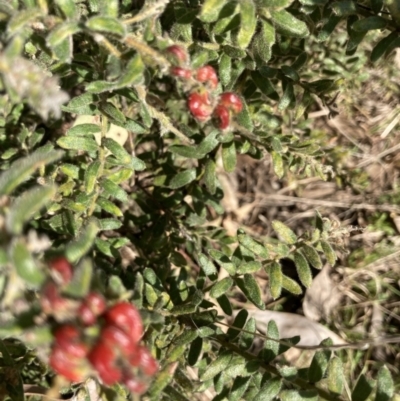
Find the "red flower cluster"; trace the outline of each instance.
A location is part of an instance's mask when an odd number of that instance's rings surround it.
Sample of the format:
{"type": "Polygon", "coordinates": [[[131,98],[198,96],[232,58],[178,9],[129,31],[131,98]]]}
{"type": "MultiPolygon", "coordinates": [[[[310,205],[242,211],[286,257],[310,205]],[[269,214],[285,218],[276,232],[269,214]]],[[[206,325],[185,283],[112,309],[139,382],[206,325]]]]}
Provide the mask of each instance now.
{"type": "Polygon", "coordinates": [[[192,87],[197,87],[193,92],[192,88],[188,97],[188,107],[192,115],[199,121],[206,121],[213,117],[218,127],[224,130],[229,128],[232,116],[232,114],[236,114],[241,112],[243,107],[243,103],[238,95],[232,92],[227,92],[217,96],[214,92],[218,85],[219,80],[215,69],[209,65],[203,66],[198,69],[193,71],[189,65],[189,57],[185,49],[177,45],[172,45],[166,49],[167,54],[169,55],[173,64],[170,70],[171,74],[179,79],[187,81],[194,81],[192,87]]]}
{"type": "MultiPolygon", "coordinates": [[[[157,372],[158,368],[157,361],[153,358],[148,349],[139,343],[143,334],[143,325],[139,311],[131,304],[127,302],[120,302],[108,308],[102,295],[96,292],[91,292],[81,301],[73,303],[75,314],[74,318],[58,327],[54,333],[54,342],[49,361],[51,367],[59,374],[74,382],[83,381],[94,369],[105,385],[112,385],[118,382],[125,384],[130,391],[137,393],[142,393],[147,389],[149,378],[157,372]],[[94,337],[93,330],[86,327],[98,325],[98,335],[94,337]]],[[[60,286],[68,284],[72,279],[73,273],[71,264],[63,257],[49,262],[52,278],[43,288],[42,306],[45,313],[54,315],[55,303],[63,308],[70,301],[61,294],[60,286]]]]}

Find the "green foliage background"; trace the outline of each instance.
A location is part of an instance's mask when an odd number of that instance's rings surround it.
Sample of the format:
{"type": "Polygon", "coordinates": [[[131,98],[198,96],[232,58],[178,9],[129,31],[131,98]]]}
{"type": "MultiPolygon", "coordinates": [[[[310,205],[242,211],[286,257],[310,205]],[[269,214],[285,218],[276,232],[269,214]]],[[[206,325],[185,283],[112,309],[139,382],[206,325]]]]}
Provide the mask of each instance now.
{"type": "MultiPolygon", "coordinates": [[[[355,379],[344,370],[345,356],[325,340],[307,368],[297,369],[278,357],[300,339],[280,340],[276,324],[269,321],[262,350],[254,355],[249,350],[257,333],[255,320],[242,309],[227,332],[220,323],[222,313],[233,316],[232,295],[239,292],[260,310],[266,309],[256,273],[264,271],[268,277],[268,287],[273,299],[279,299],[284,291],[299,295],[312,284],[311,266],[320,270],[325,262],[335,265],[337,249],[343,250],[341,238],[348,233],[317,212],[313,223],[300,236],[280,221],[271,222],[277,238],[255,238],[242,228],[233,236],[210,222],[225,213],[221,203],[224,194],[217,175],[221,165],[227,173],[235,171],[238,153],[258,160],[270,154],[274,172],[279,178],[313,176],[326,180],[340,175],[335,150],[327,150],[301,122],[317,98],[334,114],[335,96],[366,62],[357,48],[370,31],[377,31],[370,57],[372,63],[388,56],[399,43],[399,3],[374,0],[364,2],[315,0],[207,0],[119,1],[111,0],[0,0],[1,48],[0,191],[1,351],[0,395],[21,401],[28,383],[52,388],[55,381],[45,364],[51,341],[51,323],[36,326],[41,317],[38,299],[39,290],[48,275],[44,260],[63,253],[77,266],[74,285],[66,291],[69,296],[81,299],[89,290],[91,281],[110,299],[131,299],[142,310],[147,329],[144,339],[162,366],[144,399],[181,400],[195,399],[232,400],[391,400],[395,384],[387,367],[358,370],[355,379]],[[218,91],[235,91],[246,104],[229,132],[220,132],[209,123],[200,124],[191,117],[186,109],[187,88],[169,75],[170,63],[163,50],[176,42],[189,50],[193,68],[208,64],[216,68],[221,82],[218,91]],[[339,49],[341,60],[318,58],[319,50],[334,38],[346,45],[339,49]],[[296,280],[282,273],[281,259],[291,258],[297,270],[296,280]],[[316,71],[312,66],[326,64],[316,71]],[[203,398],[212,390],[212,398],[203,398]]],[[[101,395],[108,399],[126,398],[125,389],[116,388],[101,395]]],[[[86,388],[84,384],[71,388],[75,395],[86,388]]],[[[351,175],[343,178],[352,183],[351,175]]]]}

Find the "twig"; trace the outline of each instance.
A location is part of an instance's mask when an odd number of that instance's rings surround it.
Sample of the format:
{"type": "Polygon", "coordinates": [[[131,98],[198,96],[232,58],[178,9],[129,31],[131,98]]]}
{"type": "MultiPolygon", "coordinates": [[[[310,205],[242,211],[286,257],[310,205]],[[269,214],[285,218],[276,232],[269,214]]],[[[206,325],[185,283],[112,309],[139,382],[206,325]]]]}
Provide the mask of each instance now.
{"type": "Polygon", "coordinates": [[[150,58],[156,62],[163,70],[167,70],[170,66],[170,62],[161,54],[146,44],[142,42],[136,38],[132,35],[125,36],[124,42],[127,46],[133,48],[138,51],[141,55],[146,56],[150,58]]]}
{"type": "Polygon", "coordinates": [[[382,139],[386,138],[387,136],[398,123],[400,120],[400,112],[390,123],[385,129],[382,133],[381,136],[382,139]]]}
{"type": "MultiPolygon", "coordinates": [[[[374,162],[379,162],[379,160],[388,155],[400,149],[400,144],[398,144],[380,153],[379,154],[359,163],[358,163],[356,167],[359,168],[364,167],[374,162]]],[[[400,120],[400,115],[399,118],[400,120]]]]}
{"type": "Polygon", "coordinates": [[[130,18],[123,21],[122,22],[127,25],[130,24],[137,23],[142,21],[153,16],[155,16],[162,13],[167,5],[170,1],[171,0],[160,0],[138,14],[133,17],[130,18]]]}
{"type": "MultiPolygon", "coordinates": [[[[274,194],[270,194],[265,196],[258,200],[258,205],[262,206],[265,205],[270,205],[271,201],[275,206],[277,201],[296,203],[302,203],[314,206],[315,207],[342,208],[358,210],[366,210],[375,211],[379,210],[384,211],[400,213],[400,207],[393,205],[383,205],[360,203],[355,203],[339,201],[331,201],[316,199],[309,199],[307,198],[290,196],[274,194]]],[[[244,195],[243,197],[246,198],[250,196],[244,195]]]]}

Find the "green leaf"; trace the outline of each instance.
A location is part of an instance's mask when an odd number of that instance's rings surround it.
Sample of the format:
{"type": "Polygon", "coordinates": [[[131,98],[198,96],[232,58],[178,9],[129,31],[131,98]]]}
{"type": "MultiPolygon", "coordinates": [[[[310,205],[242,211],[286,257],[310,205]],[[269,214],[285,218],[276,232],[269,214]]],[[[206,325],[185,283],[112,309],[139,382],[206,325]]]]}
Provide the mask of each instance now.
{"type": "Polygon", "coordinates": [[[346,17],[353,14],[357,14],[357,10],[356,5],[353,1],[349,0],[343,0],[345,1],[341,1],[333,2],[331,6],[331,7],[334,13],[338,16],[342,17],[346,17]]]}
{"type": "Polygon", "coordinates": [[[176,338],[174,340],[174,344],[175,346],[186,345],[190,343],[195,340],[198,336],[198,331],[194,329],[192,330],[187,330],[176,338]]]}
{"type": "Polygon", "coordinates": [[[271,151],[271,153],[273,164],[274,171],[278,178],[282,178],[284,174],[284,168],[282,155],[280,153],[273,151],[271,151]]]}
{"type": "Polygon", "coordinates": [[[78,298],[83,298],[89,293],[90,289],[93,271],[92,261],[87,258],[82,260],[76,268],[75,268],[71,282],[66,286],[63,292],[71,296],[78,298]]]}
{"type": "Polygon", "coordinates": [[[380,29],[384,29],[387,25],[388,22],[385,18],[377,16],[371,16],[366,18],[357,21],[353,23],[351,27],[354,31],[359,32],[365,32],[371,30],[380,29]]]}
{"type": "Polygon", "coordinates": [[[200,374],[200,380],[204,382],[210,379],[211,379],[221,372],[226,368],[227,368],[232,358],[232,353],[229,351],[222,351],[216,359],[209,364],[207,368],[201,376],[200,374]]]}
{"type": "Polygon", "coordinates": [[[122,202],[126,202],[128,199],[128,195],[120,186],[113,182],[107,179],[101,181],[101,186],[105,192],[103,193],[106,195],[111,196],[116,199],[117,199],[122,202]]]}
{"type": "Polygon", "coordinates": [[[86,26],[91,30],[113,34],[117,36],[125,36],[125,26],[118,19],[110,17],[102,16],[96,16],[91,18],[86,22],[86,26]]]}
{"type": "Polygon", "coordinates": [[[72,37],[69,37],[61,42],[61,43],[57,45],[52,47],[52,49],[56,59],[63,63],[71,63],[71,61],[73,53],[73,46],[72,37]]]}
{"type": "Polygon", "coordinates": [[[55,27],[47,37],[47,42],[50,48],[58,46],[64,42],[69,40],[71,36],[80,31],[80,25],[76,22],[66,22],[55,27]]]}
{"type": "Polygon", "coordinates": [[[247,54],[245,50],[240,49],[240,48],[228,45],[225,45],[223,48],[225,54],[233,59],[242,58],[246,57],[247,54]]]}
{"type": "Polygon", "coordinates": [[[199,144],[197,148],[199,152],[200,152],[204,155],[208,154],[209,153],[214,150],[219,143],[218,139],[217,138],[220,134],[220,130],[213,130],[212,132],[207,135],[205,139],[199,144]]]}
{"type": "Polygon", "coordinates": [[[203,344],[203,340],[201,337],[197,337],[191,344],[189,350],[187,358],[188,362],[190,366],[194,366],[197,362],[202,352],[203,344]]]}
{"type": "Polygon", "coordinates": [[[140,159],[134,156],[131,156],[131,160],[130,165],[132,169],[138,171],[142,171],[146,168],[146,164],[140,159]]]}
{"type": "Polygon", "coordinates": [[[76,125],[69,129],[66,133],[67,136],[89,136],[94,134],[100,132],[100,128],[99,125],[87,123],[83,124],[80,124],[76,125]]]}
{"type": "Polygon", "coordinates": [[[41,168],[47,164],[50,164],[58,160],[63,156],[64,152],[42,149],[44,148],[39,148],[29,156],[19,159],[12,163],[10,167],[0,175],[0,195],[8,195],[17,187],[31,177],[36,170],[41,168]]]}
{"type": "Polygon", "coordinates": [[[266,96],[276,101],[280,100],[279,99],[279,96],[275,89],[272,85],[269,79],[263,76],[257,71],[251,71],[251,76],[254,82],[261,92],[266,96]]]}
{"type": "Polygon", "coordinates": [[[252,238],[243,231],[243,229],[239,229],[237,233],[238,240],[240,244],[262,258],[267,259],[269,258],[269,254],[265,246],[264,246],[252,238]]]}
{"type": "Polygon", "coordinates": [[[177,366],[176,361],[171,364],[165,364],[162,369],[162,370],[158,372],[156,378],[152,383],[148,391],[150,395],[152,401],[154,400],[161,399],[160,394],[171,381],[174,376],[174,372],[177,366]]]}
{"type": "Polygon", "coordinates": [[[119,161],[123,164],[129,164],[131,161],[131,157],[127,151],[125,150],[123,146],[122,146],[114,140],[110,138],[103,138],[102,141],[102,145],[104,145],[116,158],[119,161]]]}
{"type": "Polygon", "coordinates": [[[300,79],[298,72],[292,67],[291,66],[283,65],[281,68],[282,73],[288,78],[295,82],[298,82],[300,79]]]}
{"type": "Polygon", "coordinates": [[[208,191],[213,195],[215,194],[217,185],[216,165],[213,159],[208,159],[205,165],[204,172],[204,181],[208,191]]]}
{"type": "Polygon", "coordinates": [[[314,101],[313,97],[312,97],[310,92],[308,90],[304,90],[304,92],[301,101],[297,104],[297,108],[295,114],[295,119],[298,120],[301,118],[308,108],[314,101]]]}
{"type": "Polygon", "coordinates": [[[381,58],[386,52],[390,47],[390,46],[394,41],[396,39],[399,37],[399,33],[395,31],[393,32],[392,32],[387,36],[382,39],[376,44],[371,53],[370,57],[372,62],[375,62],[381,58]]]}
{"type": "Polygon", "coordinates": [[[144,294],[146,299],[150,306],[154,307],[159,297],[159,295],[152,285],[145,283],[144,286],[144,294]]]}
{"type": "Polygon", "coordinates": [[[19,277],[21,277],[25,281],[27,285],[32,286],[36,288],[41,286],[45,280],[46,276],[37,261],[33,259],[33,258],[28,249],[26,244],[22,240],[18,240],[12,245],[11,252],[11,260],[14,266],[19,277]]]}
{"type": "Polygon", "coordinates": [[[67,245],[65,252],[66,257],[71,263],[75,263],[85,255],[89,250],[92,246],[97,234],[99,230],[98,224],[94,221],[90,221],[88,225],[84,228],[77,239],[73,242],[67,245]]]}
{"type": "Polygon", "coordinates": [[[223,311],[226,315],[231,316],[233,311],[232,308],[231,304],[228,297],[226,295],[222,295],[216,299],[219,305],[223,311]]]}
{"type": "Polygon", "coordinates": [[[88,194],[92,193],[95,187],[99,174],[101,167],[101,161],[97,160],[93,162],[86,168],[84,179],[85,190],[87,194],[88,194]]]}
{"type": "Polygon", "coordinates": [[[101,106],[101,111],[105,114],[111,118],[117,123],[121,124],[122,126],[126,122],[126,118],[125,115],[112,104],[108,102],[101,106]]]}
{"type": "Polygon", "coordinates": [[[285,79],[282,83],[284,87],[284,92],[279,102],[278,107],[279,110],[282,111],[286,109],[291,107],[294,103],[295,102],[294,87],[293,83],[286,80],[285,79]]]}
{"type": "Polygon", "coordinates": [[[231,57],[230,57],[224,53],[223,53],[220,59],[218,67],[219,69],[219,74],[220,81],[223,86],[225,86],[230,82],[231,78],[232,65],[232,61],[231,57]]]}
{"type": "Polygon", "coordinates": [[[279,393],[281,389],[282,385],[282,379],[277,377],[267,380],[260,390],[252,400],[253,401],[272,401],[279,393]]]}
{"type": "Polygon", "coordinates": [[[371,7],[375,14],[379,14],[380,13],[383,6],[384,2],[383,0],[371,0],[371,7]]]}
{"type": "Polygon", "coordinates": [[[235,275],[236,273],[236,268],[235,266],[229,258],[229,257],[220,251],[214,249],[210,249],[208,252],[211,257],[223,268],[231,275],[235,275]]]}
{"type": "Polygon", "coordinates": [[[331,245],[326,241],[321,240],[320,243],[321,246],[326,258],[328,262],[331,266],[334,266],[336,262],[337,256],[331,245]]]}
{"type": "Polygon", "coordinates": [[[238,11],[238,7],[236,2],[228,1],[221,11],[221,12],[213,28],[213,33],[216,35],[221,35],[230,31],[238,29],[240,24],[240,14],[236,11],[238,11]]]}
{"type": "Polygon", "coordinates": [[[86,112],[91,110],[91,106],[96,102],[96,100],[95,96],[91,93],[85,93],[83,94],[78,96],[70,100],[70,101],[66,106],[62,106],[62,110],[72,113],[81,114],[89,114],[86,112]]]}
{"type": "MultiPolygon", "coordinates": [[[[293,2],[293,0],[259,0],[259,4],[258,2],[260,8],[265,8],[266,10],[265,11],[267,12],[272,9],[277,10],[288,8],[293,2]]],[[[259,11],[263,11],[262,9],[259,11]]]]}
{"type": "Polygon", "coordinates": [[[273,299],[277,299],[281,295],[283,276],[281,267],[279,263],[275,261],[273,261],[269,266],[268,272],[269,274],[269,288],[273,299]]]}
{"type": "MultiPolygon", "coordinates": [[[[316,383],[323,379],[326,371],[328,367],[329,361],[331,357],[332,352],[328,349],[322,349],[324,350],[319,350],[315,353],[308,371],[308,378],[311,383],[316,383]]],[[[329,346],[333,343],[331,339],[326,339],[321,342],[321,346],[329,346]]]]}
{"type": "Polygon", "coordinates": [[[246,297],[256,306],[263,311],[265,309],[265,305],[262,299],[261,295],[261,291],[255,278],[250,274],[244,274],[243,279],[239,277],[235,278],[236,283],[246,297]]]}
{"type": "Polygon", "coordinates": [[[246,49],[250,42],[254,34],[257,25],[256,8],[253,0],[242,0],[239,2],[240,10],[241,22],[238,34],[236,39],[239,47],[243,49],[246,49]]]}
{"type": "Polygon", "coordinates": [[[187,158],[201,159],[206,155],[199,151],[197,147],[188,146],[182,145],[174,145],[169,148],[171,152],[180,156],[187,158]]]}
{"type": "Polygon", "coordinates": [[[295,251],[293,255],[294,261],[294,262],[296,266],[297,273],[302,284],[307,288],[311,287],[312,281],[312,276],[310,268],[308,263],[306,259],[303,254],[299,251],[295,251]]]}
{"type": "Polygon", "coordinates": [[[241,332],[240,328],[241,329],[245,326],[248,316],[248,312],[244,309],[243,309],[239,311],[239,312],[236,316],[233,322],[229,328],[227,332],[227,335],[230,341],[234,340],[241,332]]]}
{"type": "Polygon", "coordinates": [[[310,264],[314,267],[318,269],[322,269],[322,262],[318,253],[316,249],[312,246],[305,243],[303,243],[301,247],[301,250],[304,255],[310,264]]]}
{"type": "Polygon", "coordinates": [[[21,233],[25,222],[29,221],[33,216],[52,200],[57,190],[57,186],[45,186],[41,187],[37,187],[25,192],[18,198],[14,202],[11,207],[6,219],[6,225],[8,230],[12,233],[17,235],[21,233]]]}
{"type": "Polygon", "coordinates": [[[240,275],[242,274],[249,273],[254,273],[260,270],[262,266],[260,262],[256,261],[250,261],[248,262],[242,262],[237,268],[237,269],[236,273],[240,275]]]}
{"type": "Polygon", "coordinates": [[[300,286],[297,282],[290,278],[286,276],[283,276],[282,279],[282,287],[289,292],[296,295],[299,295],[303,292],[300,286]]]}
{"type": "Polygon", "coordinates": [[[117,219],[111,218],[103,218],[105,219],[100,219],[98,220],[99,230],[103,231],[110,230],[114,230],[118,229],[122,226],[122,222],[117,219]]]}
{"type": "Polygon", "coordinates": [[[275,220],[272,223],[273,228],[277,233],[280,238],[286,243],[291,245],[296,243],[297,241],[297,237],[293,231],[288,227],[284,224],[279,221],[275,220]]]}
{"type": "Polygon", "coordinates": [[[177,189],[187,185],[196,179],[197,175],[195,167],[190,169],[186,170],[175,175],[170,181],[168,185],[169,188],[173,189],[177,189]]]}
{"type": "Polygon", "coordinates": [[[235,170],[237,158],[236,151],[236,149],[234,141],[231,142],[222,144],[222,155],[223,165],[226,172],[232,172],[235,170]]]}
{"type": "Polygon", "coordinates": [[[374,381],[370,380],[368,380],[364,374],[361,374],[358,379],[356,384],[352,392],[351,398],[352,400],[363,401],[367,400],[372,391],[374,387],[374,381]]]}
{"type": "MultiPolygon", "coordinates": [[[[339,357],[335,356],[329,361],[327,374],[328,378],[328,388],[330,392],[340,395],[343,391],[344,384],[343,369],[343,365],[339,357]]],[[[351,399],[355,400],[354,398],[351,399]]]]}
{"type": "Polygon", "coordinates": [[[60,9],[67,18],[73,18],[76,16],[77,12],[76,6],[74,0],[54,0],[54,2],[60,9]]]}
{"type": "Polygon", "coordinates": [[[104,198],[100,197],[99,197],[96,202],[103,210],[117,217],[121,217],[124,215],[123,214],[120,208],[118,207],[112,202],[104,198]]]}
{"type": "Polygon", "coordinates": [[[375,401],[389,401],[392,399],[394,392],[394,383],[389,370],[385,365],[379,369],[377,379],[377,388],[376,392],[375,401]]]}
{"type": "Polygon", "coordinates": [[[251,382],[252,378],[250,377],[242,377],[238,376],[240,377],[236,377],[231,388],[230,392],[229,401],[238,401],[243,399],[241,398],[246,391],[251,382]]]}
{"type": "Polygon", "coordinates": [[[10,36],[14,34],[19,30],[30,25],[34,20],[41,16],[42,13],[40,9],[32,7],[29,9],[20,11],[14,14],[10,20],[7,25],[7,30],[10,36]]]}
{"type": "Polygon", "coordinates": [[[147,132],[147,129],[137,122],[131,119],[127,118],[126,119],[126,123],[122,125],[126,130],[130,131],[136,134],[142,134],[147,132]]]}
{"type": "Polygon", "coordinates": [[[242,110],[236,117],[238,124],[250,131],[253,131],[254,127],[249,111],[247,105],[242,98],[243,109],[242,110]]]}
{"type": "Polygon", "coordinates": [[[226,294],[229,291],[233,284],[233,279],[230,277],[226,277],[224,278],[213,285],[210,291],[210,296],[213,298],[218,298],[222,295],[226,294]]]}
{"type": "Polygon", "coordinates": [[[283,35],[295,37],[299,38],[303,38],[309,36],[309,31],[307,26],[304,22],[299,20],[287,11],[285,10],[276,11],[272,9],[270,12],[272,21],[275,26],[283,35]]]}
{"type": "Polygon", "coordinates": [[[244,349],[248,349],[252,346],[255,336],[257,330],[256,329],[256,322],[254,318],[250,318],[246,323],[240,335],[240,347],[244,349]]]}
{"type": "Polygon", "coordinates": [[[117,88],[116,84],[113,82],[112,82],[100,80],[96,81],[93,81],[85,85],[85,90],[91,94],[97,94],[106,92],[110,92],[117,88]]]}
{"type": "Polygon", "coordinates": [[[254,36],[252,44],[253,51],[254,55],[258,57],[261,62],[265,63],[269,61],[271,57],[272,53],[271,49],[276,40],[275,35],[275,29],[272,24],[268,21],[260,21],[261,27],[259,32],[254,36]]]}
{"type": "Polygon", "coordinates": [[[76,137],[66,136],[58,139],[57,143],[60,147],[65,149],[72,150],[91,152],[95,152],[100,148],[94,139],[86,137],[76,137]]]}
{"type": "Polygon", "coordinates": [[[227,2],[227,0],[205,0],[202,6],[199,18],[201,20],[204,22],[213,22],[217,21],[219,16],[220,12],[227,2]]]}
{"type": "Polygon", "coordinates": [[[198,261],[200,266],[204,272],[207,276],[212,275],[217,273],[216,267],[214,265],[207,257],[207,256],[202,253],[200,253],[198,257],[198,261]]]}
{"type": "Polygon", "coordinates": [[[261,351],[263,360],[267,363],[270,362],[278,356],[279,352],[280,345],[279,340],[280,339],[278,327],[275,321],[270,320],[267,325],[267,329],[265,335],[267,337],[264,344],[264,349],[261,351]]]}

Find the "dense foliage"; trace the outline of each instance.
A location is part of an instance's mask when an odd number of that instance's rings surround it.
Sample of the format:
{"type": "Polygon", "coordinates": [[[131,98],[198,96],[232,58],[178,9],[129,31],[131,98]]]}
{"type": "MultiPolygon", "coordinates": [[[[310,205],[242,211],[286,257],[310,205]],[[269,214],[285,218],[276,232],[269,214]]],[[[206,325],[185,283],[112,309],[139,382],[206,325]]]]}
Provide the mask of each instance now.
{"type": "Polygon", "coordinates": [[[187,400],[191,399],[224,400],[391,400],[395,387],[390,371],[384,364],[376,371],[345,372],[341,352],[335,350],[330,339],[323,340],[307,367],[299,369],[278,356],[299,343],[299,336],[282,340],[275,322],[271,320],[262,334],[255,318],[244,308],[238,310],[232,300],[239,296],[261,310],[266,309],[258,273],[265,272],[264,285],[275,300],[288,293],[300,296],[312,284],[314,272],[328,262],[333,267],[350,229],[341,227],[316,211],[307,229],[298,234],[278,219],[270,223],[275,232],[262,239],[240,226],[235,234],[222,228],[224,187],[220,176],[236,170],[239,154],[258,160],[271,157],[276,176],[318,177],[324,180],[340,178],[345,185],[352,185],[350,177],[328,162],[335,159],[335,150],[325,150],[302,121],[317,100],[335,114],[335,97],[343,88],[343,82],[357,75],[357,48],[369,31],[380,30],[370,56],[372,63],[389,56],[400,43],[400,1],[384,1],[272,0],[119,0],[0,0],[1,47],[0,58],[1,89],[0,146],[0,297],[0,395],[16,401],[45,392],[54,398],[62,394],[93,397],[92,389],[106,399],[187,400]],[[315,72],[316,54],[347,23],[346,45],[337,51],[341,57],[315,72]],[[282,264],[288,260],[295,264],[295,276],[284,273],[282,264]],[[260,349],[254,350],[255,337],[265,339],[260,349]],[[337,67],[347,62],[350,68],[337,67]]]}

